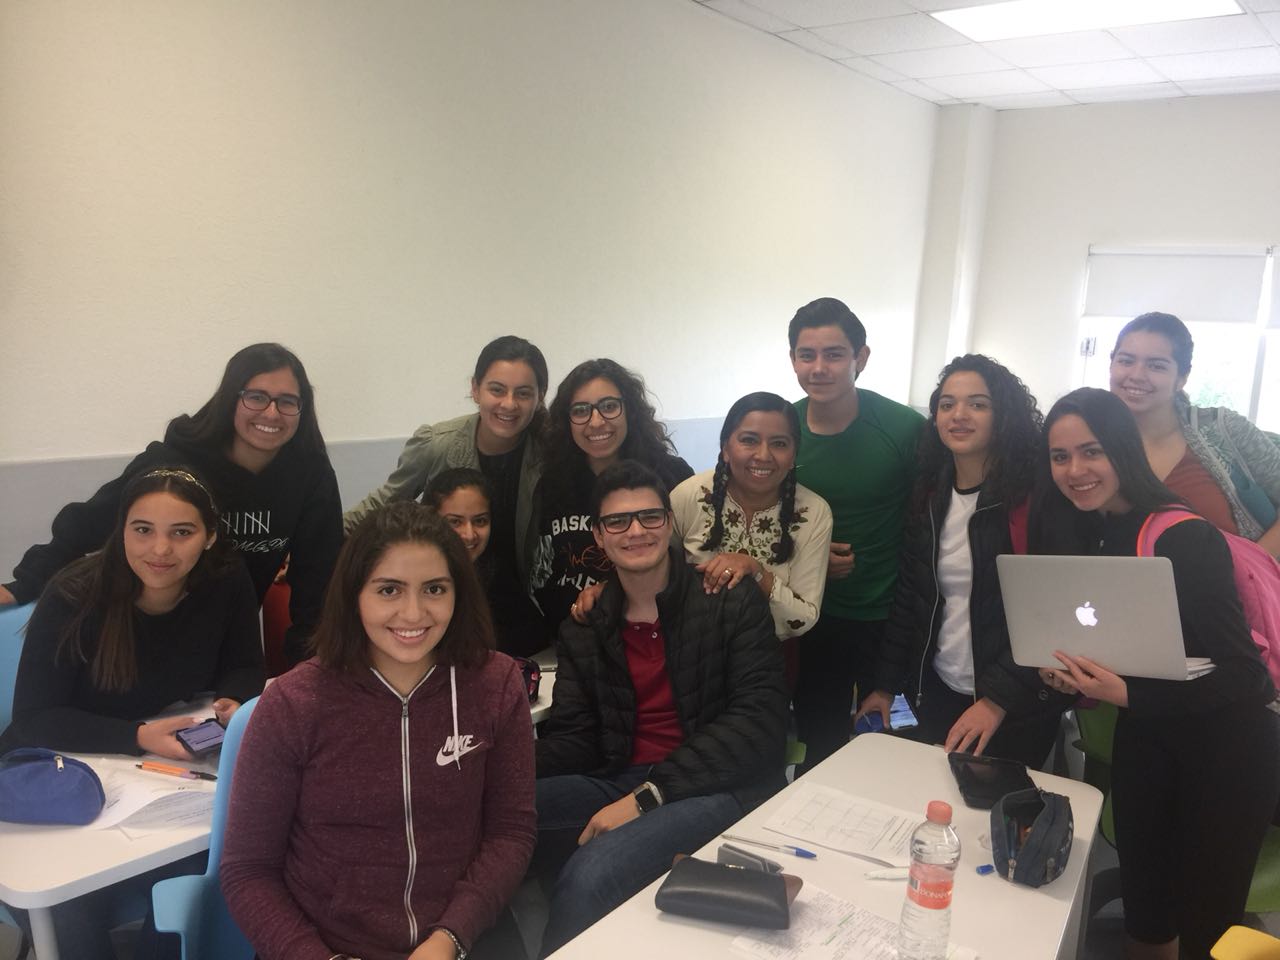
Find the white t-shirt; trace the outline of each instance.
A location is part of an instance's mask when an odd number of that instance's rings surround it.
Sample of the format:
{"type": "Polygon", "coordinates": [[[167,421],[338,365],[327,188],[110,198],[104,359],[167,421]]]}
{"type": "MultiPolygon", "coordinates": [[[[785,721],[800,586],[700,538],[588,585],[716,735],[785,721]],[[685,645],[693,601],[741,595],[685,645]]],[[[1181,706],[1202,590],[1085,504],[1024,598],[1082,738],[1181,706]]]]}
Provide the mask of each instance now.
{"type": "Polygon", "coordinates": [[[950,504],[940,536],[937,569],[938,581],[943,599],[943,615],[933,667],[945,684],[956,692],[971,695],[975,692],[970,613],[970,599],[973,575],[968,525],[977,505],[979,489],[966,492],[953,490],[950,504]]]}

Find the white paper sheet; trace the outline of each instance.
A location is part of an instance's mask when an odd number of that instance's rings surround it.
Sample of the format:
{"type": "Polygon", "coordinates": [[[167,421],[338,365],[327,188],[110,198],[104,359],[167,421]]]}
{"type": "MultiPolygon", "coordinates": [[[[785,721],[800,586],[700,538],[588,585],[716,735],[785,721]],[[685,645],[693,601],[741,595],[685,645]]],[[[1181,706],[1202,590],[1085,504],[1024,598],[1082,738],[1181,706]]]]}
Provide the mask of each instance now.
{"type": "MultiPolygon", "coordinates": [[[[156,827],[177,824],[166,820],[182,808],[203,809],[207,818],[212,808],[212,800],[215,784],[210,781],[194,781],[135,769],[136,760],[116,757],[95,757],[86,759],[102,780],[106,800],[103,810],[90,826],[94,829],[109,829],[134,818],[142,818],[139,823],[156,823],[156,827]],[[149,808],[163,802],[157,814],[148,813],[149,808]]],[[[202,765],[192,764],[187,768],[200,769],[202,765]]]]}
{"type": "Polygon", "coordinates": [[[789,800],[764,824],[766,829],[815,845],[851,854],[890,866],[910,866],[909,844],[911,834],[920,820],[919,815],[862,799],[836,789],[809,784],[803,780],[793,787],[789,800]]]}
{"type": "MultiPolygon", "coordinates": [[[[896,960],[897,922],[863,909],[810,884],[806,884],[791,907],[791,927],[783,931],[754,931],[737,936],[731,943],[735,952],[755,960],[889,960],[896,960]]],[[[950,944],[948,948],[948,960],[979,960],[975,950],[950,944]]]]}

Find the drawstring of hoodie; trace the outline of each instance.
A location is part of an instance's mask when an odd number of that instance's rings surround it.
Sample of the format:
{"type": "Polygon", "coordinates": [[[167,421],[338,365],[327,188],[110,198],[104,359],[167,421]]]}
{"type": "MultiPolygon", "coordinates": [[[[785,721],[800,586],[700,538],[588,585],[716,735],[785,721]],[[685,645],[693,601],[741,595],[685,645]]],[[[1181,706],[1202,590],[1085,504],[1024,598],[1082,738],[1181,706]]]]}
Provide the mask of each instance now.
{"type": "Polygon", "coordinates": [[[451,665],[450,670],[451,701],[453,729],[454,757],[455,764],[460,771],[460,751],[458,750],[459,738],[458,716],[456,682],[456,667],[451,665]]]}

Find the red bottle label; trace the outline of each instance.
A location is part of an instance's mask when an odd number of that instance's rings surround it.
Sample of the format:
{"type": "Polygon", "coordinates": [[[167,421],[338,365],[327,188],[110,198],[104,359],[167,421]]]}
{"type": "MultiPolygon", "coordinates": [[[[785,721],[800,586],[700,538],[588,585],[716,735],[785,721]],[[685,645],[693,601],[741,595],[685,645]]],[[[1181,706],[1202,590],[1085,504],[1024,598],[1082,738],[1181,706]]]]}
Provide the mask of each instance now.
{"type": "Polygon", "coordinates": [[[913,903],[928,909],[945,909],[951,904],[954,878],[950,871],[915,863],[911,868],[908,880],[907,896],[913,903]]]}

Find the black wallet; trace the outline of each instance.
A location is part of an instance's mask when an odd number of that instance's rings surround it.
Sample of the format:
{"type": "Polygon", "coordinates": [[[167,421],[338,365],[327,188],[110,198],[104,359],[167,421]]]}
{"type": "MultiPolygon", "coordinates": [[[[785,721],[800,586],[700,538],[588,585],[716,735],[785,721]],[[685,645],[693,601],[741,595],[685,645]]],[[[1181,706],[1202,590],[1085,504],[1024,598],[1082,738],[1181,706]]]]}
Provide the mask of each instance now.
{"type": "Polygon", "coordinates": [[[790,902],[801,884],[799,878],[761,870],[730,866],[686,857],[677,861],[655,895],[655,904],[661,911],[703,920],[773,929],[787,929],[790,922],[790,902]]]}

